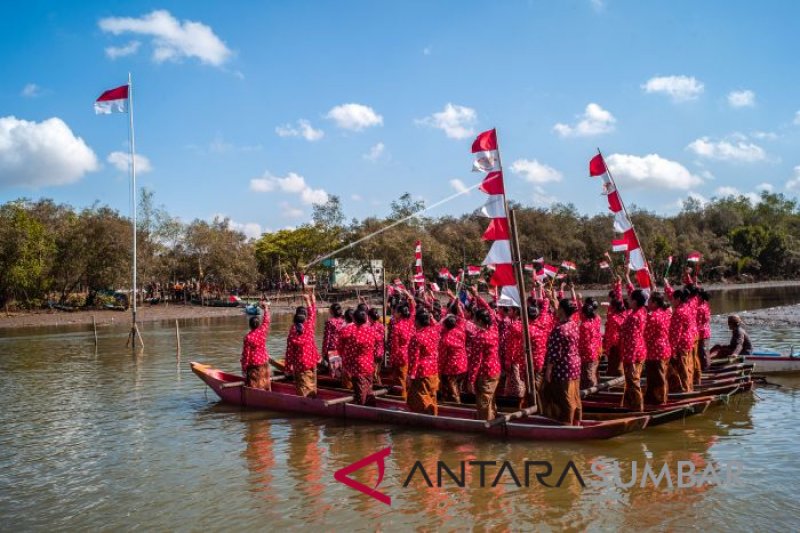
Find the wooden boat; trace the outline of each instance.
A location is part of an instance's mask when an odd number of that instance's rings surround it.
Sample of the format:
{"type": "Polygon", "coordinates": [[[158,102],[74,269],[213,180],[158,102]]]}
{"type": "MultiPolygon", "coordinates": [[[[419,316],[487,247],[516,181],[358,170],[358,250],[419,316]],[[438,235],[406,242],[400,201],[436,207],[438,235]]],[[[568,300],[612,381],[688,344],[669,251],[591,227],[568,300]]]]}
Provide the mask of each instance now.
{"type": "MultiPolygon", "coordinates": [[[[753,381],[748,378],[740,382],[736,382],[723,385],[707,387],[702,387],[691,392],[673,392],[669,393],[668,397],[670,401],[691,399],[696,399],[707,396],[730,395],[750,391],[753,385],[753,381]]],[[[593,394],[588,398],[592,400],[598,399],[615,401],[620,404],[624,392],[618,391],[603,391],[593,394]]]]}
{"type": "Polygon", "coordinates": [[[760,374],[791,373],[800,372],[800,353],[795,353],[793,349],[791,354],[783,354],[771,351],[759,351],[755,352],[751,355],[744,356],[745,361],[755,366],[755,372],[760,374]]]}
{"type": "Polygon", "coordinates": [[[274,381],[272,392],[243,386],[242,376],[225,372],[197,362],[191,362],[191,370],[203,381],[225,402],[245,407],[369,422],[387,423],[448,431],[486,434],[490,436],[537,441],[558,441],[604,439],[645,428],[650,419],[648,415],[600,421],[587,420],[578,426],[568,426],[542,416],[531,416],[489,427],[485,421],[475,419],[475,410],[445,406],[440,409],[438,416],[410,412],[404,402],[377,397],[375,406],[363,406],[349,403],[353,398],[344,392],[320,388],[317,399],[306,398],[296,395],[294,385],[274,381]]]}
{"type": "Polygon", "coordinates": [[[582,416],[584,420],[612,420],[621,416],[650,416],[648,427],[655,426],[678,420],[682,420],[690,416],[703,414],[713,402],[712,398],[695,401],[675,404],[671,406],[646,406],[644,411],[633,411],[621,408],[614,410],[606,404],[601,406],[592,405],[587,402],[583,401],[583,412],[582,416]]]}

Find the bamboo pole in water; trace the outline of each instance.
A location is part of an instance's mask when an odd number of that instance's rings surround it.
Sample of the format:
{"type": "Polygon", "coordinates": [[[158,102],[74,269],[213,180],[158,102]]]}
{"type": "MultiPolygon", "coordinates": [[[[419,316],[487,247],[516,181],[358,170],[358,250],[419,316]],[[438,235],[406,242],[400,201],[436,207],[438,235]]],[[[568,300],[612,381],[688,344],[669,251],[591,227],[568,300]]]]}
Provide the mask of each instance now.
{"type": "Polygon", "coordinates": [[[92,315],[92,319],[94,335],[95,346],[99,345],[98,344],[98,341],[97,328],[95,315],[92,315]]]}
{"type": "Polygon", "coordinates": [[[179,326],[179,322],[176,318],[175,322],[176,330],[176,356],[178,360],[180,360],[181,352],[181,343],[179,326]]]}

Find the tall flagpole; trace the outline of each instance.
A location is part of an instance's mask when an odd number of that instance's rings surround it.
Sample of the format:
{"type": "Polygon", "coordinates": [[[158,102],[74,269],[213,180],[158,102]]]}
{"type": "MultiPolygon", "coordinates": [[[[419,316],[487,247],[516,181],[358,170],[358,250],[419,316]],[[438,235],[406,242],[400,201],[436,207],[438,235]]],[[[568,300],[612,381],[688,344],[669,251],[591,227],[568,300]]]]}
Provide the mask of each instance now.
{"type": "MultiPolygon", "coordinates": [[[[644,254],[644,250],[642,247],[642,242],[639,238],[634,224],[627,210],[625,203],[622,199],[621,195],[617,194],[619,201],[624,213],[631,225],[634,235],[642,250],[642,254],[648,273],[651,282],[652,290],[656,290],[656,286],[652,271],[651,270],[644,254]]],[[[611,172],[600,149],[597,148],[598,153],[601,157],[607,174],[615,192],[618,191],[615,181],[611,172]]]]}
{"type": "Polygon", "coordinates": [[[134,109],[134,104],[132,78],[129,71],[128,82],[128,101],[130,158],[131,180],[132,240],[132,322],[131,331],[129,337],[129,343],[135,347],[137,336],[143,347],[143,342],[138,328],[137,319],[137,210],[136,177],[135,152],[134,109]]]}

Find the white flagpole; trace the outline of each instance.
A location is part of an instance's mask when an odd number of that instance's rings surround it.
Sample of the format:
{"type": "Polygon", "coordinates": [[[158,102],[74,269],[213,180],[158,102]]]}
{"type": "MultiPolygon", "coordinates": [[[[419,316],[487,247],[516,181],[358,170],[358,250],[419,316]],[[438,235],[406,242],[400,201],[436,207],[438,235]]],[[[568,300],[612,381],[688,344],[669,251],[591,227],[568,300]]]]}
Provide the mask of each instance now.
{"type": "Polygon", "coordinates": [[[138,329],[137,320],[137,208],[135,150],[134,111],[134,105],[132,79],[129,71],[128,86],[129,142],[130,146],[131,192],[132,212],[132,283],[132,327],[129,339],[135,347],[137,335],[141,343],[141,336],[138,329]]]}

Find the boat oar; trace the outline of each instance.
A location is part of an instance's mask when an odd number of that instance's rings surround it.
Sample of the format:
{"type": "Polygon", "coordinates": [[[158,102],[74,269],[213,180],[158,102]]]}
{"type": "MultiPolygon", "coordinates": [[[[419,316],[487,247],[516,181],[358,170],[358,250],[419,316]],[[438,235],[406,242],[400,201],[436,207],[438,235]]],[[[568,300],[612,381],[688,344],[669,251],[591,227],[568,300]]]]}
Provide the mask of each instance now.
{"type": "Polygon", "coordinates": [[[285,372],[285,364],[278,361],[270,358],[268,363],[276,369],[282,372],[285,372]]]}
{"type": "Polygon", "coordinates": [[[538,406],[532,406],[515,412],[502,414],[491,420],[484,422],[485,428],[489,429],[498,425],[507,423],[511,420],[537,413],[538,409],[538,406]]]}
{"type": "MultiPolygon", "coordinates": [[[[220,387],[222,389],[240,387],[246,386],[244,381],[235,381],[233,382],[226,382],[221,384],[220,387]]],[[[286,379],[286,375],[282,375],[278,376],[274,376],[270,377],[270,382],[275,382],[282,381],[286,379]]]]}
{"type": "MultiPolygon", "coordinates": [[[[345,403],[349,403],[355,399],[353,395],[345,396],[329,400],[324,400],[322,404],[326,407],[339,404],[345,403]]],[[[376,397],[385,395],[388,393],[388,389],[381,389],[372,391],[372,396],[376,397]]]]}
{"type": "Polygon", "coordinates": [[[606,381],[595,386],[584,390],[580,390],[580,397],[585,398],[590,395],[595,393],[618,385],[623,384],[625,380],[625,376],[619,376],[619,377],[606,381]]]}

